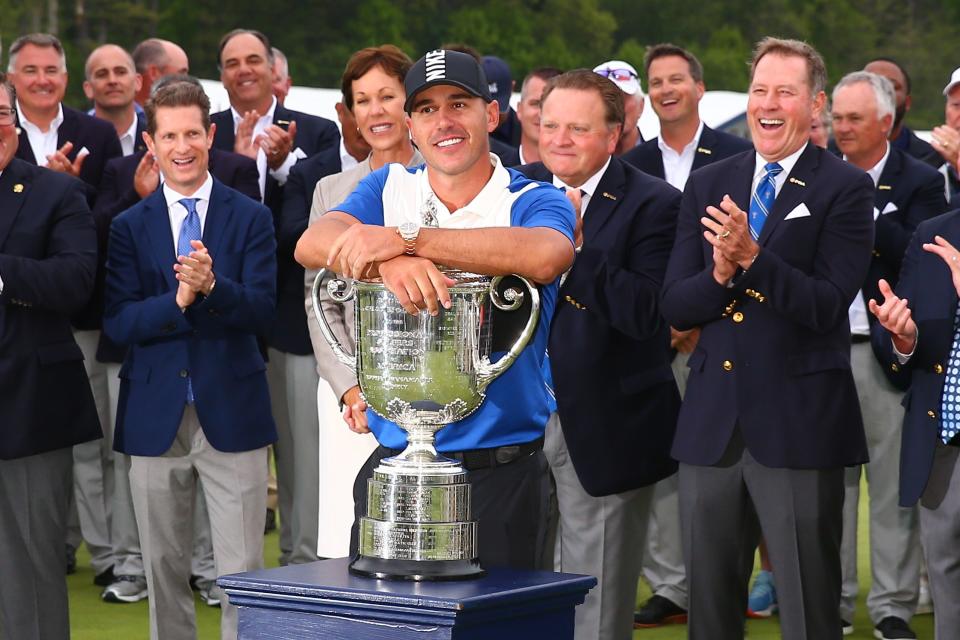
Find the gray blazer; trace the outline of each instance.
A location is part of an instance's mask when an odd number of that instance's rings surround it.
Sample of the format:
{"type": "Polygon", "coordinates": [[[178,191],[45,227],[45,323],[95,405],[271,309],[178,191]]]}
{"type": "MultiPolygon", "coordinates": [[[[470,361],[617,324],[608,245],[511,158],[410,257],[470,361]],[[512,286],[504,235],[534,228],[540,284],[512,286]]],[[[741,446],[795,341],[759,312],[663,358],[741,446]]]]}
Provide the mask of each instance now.
{"type": "MultiPolygon", "coordinates": [[[[305,273],[305,305],[311,342],[317,361],[317,369],[320,376],[328,382],[338,399],[342,400],[343,394],[358,383],[355,373],[338,360],[322,335],[313,308],[311,298],[312,285],[319,271],[307,269],[305,273]]],[[[311,224],[328,211],[334,209],[350,195],[362,179],[371,173],[369,157],[356,166],[337,174],[326,176],[316,184],[309,220],[311,224]]],[[[353,353],[355,344],[353,333],[354,315],[352,303],[341,305],[330,298],[323,284],[319,295],[323,312],[335,335],[347,351],[353,353]]],[[[413,167],[424,164],[424,158],[416,149],[407,167],[413,167]]]]}

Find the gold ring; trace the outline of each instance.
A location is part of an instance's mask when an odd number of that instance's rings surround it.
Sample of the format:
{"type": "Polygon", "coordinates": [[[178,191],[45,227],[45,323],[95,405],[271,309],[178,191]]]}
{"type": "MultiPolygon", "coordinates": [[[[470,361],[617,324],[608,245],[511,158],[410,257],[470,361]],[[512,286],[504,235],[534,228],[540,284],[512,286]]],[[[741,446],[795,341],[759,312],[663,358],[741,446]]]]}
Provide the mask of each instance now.
{"type": "Polygon", "coordinates": [[[719,239],[724,239],[731,235],[731,231],[728,229],[724,229],[719,235],[719,239]]]}

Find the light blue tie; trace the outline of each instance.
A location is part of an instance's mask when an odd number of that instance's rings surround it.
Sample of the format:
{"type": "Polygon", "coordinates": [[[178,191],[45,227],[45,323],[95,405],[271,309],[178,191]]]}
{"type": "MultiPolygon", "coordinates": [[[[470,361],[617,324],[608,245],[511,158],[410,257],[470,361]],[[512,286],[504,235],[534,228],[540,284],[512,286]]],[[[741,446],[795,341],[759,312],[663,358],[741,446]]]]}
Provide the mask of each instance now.
{"type": "MultiPolygon", "coordinates": [[[[187,216],[183,222],[180,231],[177,250],[178,256],[188,256],[193,249],[190,243],[193,240],[201,240],[201,234],[200,220],[196,208],[197,198],[184,198],[178,201],[187,211],[187,216]]],[[[193,404],[195,399],[193,391],[191,378],[187,376],[187,387],[186,400],[187,404],[193,404]]]]}
{"type": "Polygon", "coordinates": [[[943,442],[948,444],[960,431],[960,306],[959,304],[955,315],[953,344],[947,366],[941,401],[941,424],[940,435],[943,442]]]}
{"type": "Polygon", "coordinates": [[[757,241],[774,202],[776,197],[775,177],[783,170],[779,163],[766,163],[764,168],[766,172],[759,182],[756,191],[751,198],[749,210],[749,226],[753,240],[757,241]]]}

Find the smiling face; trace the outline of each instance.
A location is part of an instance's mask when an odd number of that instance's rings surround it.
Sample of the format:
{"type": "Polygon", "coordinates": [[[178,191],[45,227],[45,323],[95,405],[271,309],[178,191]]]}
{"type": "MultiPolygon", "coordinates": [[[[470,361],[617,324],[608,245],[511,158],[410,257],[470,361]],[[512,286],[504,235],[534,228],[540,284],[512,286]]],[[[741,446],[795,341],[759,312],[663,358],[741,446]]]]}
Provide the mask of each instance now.
{"type": "Polygon", "coordinates": [[[676,55],[660,56],[651,61],[648,70],[648,96],[661,123],[685,122],[698,118],[698,104],[704,93],[704,86],[702,82],[695,82],[690,73],[689,64],[683,57],[676,55]]]}
{"type": "Polygon", "coordinates": [[[579,187],[598,171],[615,151],[620,132],[620,126],[611,127],[606,123],[604,104],[598,92],[591,90],[556,88],[548,96],[542,105],[539,151],[543,162],[550,172],[572,187],[579,187]]]}
{"type": "Polygon", "coordinates": [[[84,91],[88,98],[94,101],[97,107],[104,110],[112,110],[123,109],[131,106],[137,91],[141,89],[141,78],[135,71],[132,60],[124,50],[114,45],[105,45],[92,53],[87,63],[87,71],[88,79],[83,83],[84,91]]]}
{"type": "Polygon", "coordinates": [[[352,82],[353,104],[353,114],[362,136],[372,149],[382,151],[399,147],[406,144],[410,136],[405,121],[406,117],[404,112],[405,90],[400,80],[394,76],[387,73],[379,66],[374,66],[365,74],[352,82]]]}
{"type": "Polygon", "coordinates": [[[200,106],[184,106],[182,107],[158,107],[156,111],[156,131],[147,137],[147,145],[156,158],[167,184],[174,190],[183,195],[191,195],[206,181],[209,150],[213,141],[214,131],[212,125],[209,131],[205,130],[200,106]]]}
{"type": "Polygon", "coordinates": [[[500,118],[496,101],[487,103],[456,86],[441,84],[424,89],[416,95],[408,120],[408,124],[412,137],[431,170],[449,176],[457,176],[472,171],[489,172],[489,133],[495,129],[500,118]]]}
{"type": "Polygon", "coordinates": [[[776,162],[790,155],[802,147],[809,139],[811,125],[822,109],[825,99],[824,92],[812,96],[806,59],[798,56],[787,56],[771,53],[764,56],[757,62],[750,88],[747,109],[747,121],[756,151],[768,162],[776,162]]]}
{"type": "Polygon", "coordinates": [[[221,54],[221,80],[229,96],[231,105],[241,113],[251,110],[256,110],[262,115],[269,109],[273,96],[273,71],[266,48],[258,38],[248,33],[241,33],[232,37],[225,45],[221,54]]]}
{"type": "Polygon", "coordinates": [[[834,94],[832,117],[835,140],[840,151],[854,164],[864,169],[870,169],[886,151],[888,132],[891,126],[893,116],[889,114],[879,117],[876,97],[870,85],[865,82],[859,82],[841,87],[834,94]]]}
{"type": "Polygon", "coordinates": [[[52,47],[40,47],[27,43],[16,55],[14,68],[9,77],[17,92],[18,100],[24,112],[23,116],[32,121],[34,117],[43,116],[47,117],[55,113],[65,93],[68,77],[60,54],[52,47]]]}

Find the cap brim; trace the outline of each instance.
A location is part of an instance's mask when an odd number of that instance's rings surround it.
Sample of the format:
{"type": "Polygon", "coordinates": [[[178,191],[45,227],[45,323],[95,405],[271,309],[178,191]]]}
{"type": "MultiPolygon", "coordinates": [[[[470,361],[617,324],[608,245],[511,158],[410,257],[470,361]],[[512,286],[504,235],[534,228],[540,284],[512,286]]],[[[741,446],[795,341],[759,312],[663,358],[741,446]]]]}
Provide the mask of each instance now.
{"type": "Polygon", "coordinates": [[[960,79],[951,82],[947,84],[943,90],[943,95],[946,96],[951,92],[954,87],[960,85],[960,79]]]}
{"type": "Polygon", "coordinates": [[[413,105],[417,95],[423,91],[433,86],[440,85],[449,85],[459,87],[475,97],[480,98],[488,102],[492,100],[491,96],[486,96],[479,93],[473,88],[465,84],[455,80],[447,79],[439,79],[427,82],[420,86],[410,95],[406,97],[404,108],[407,113],[411,113],[413,105]]]}

